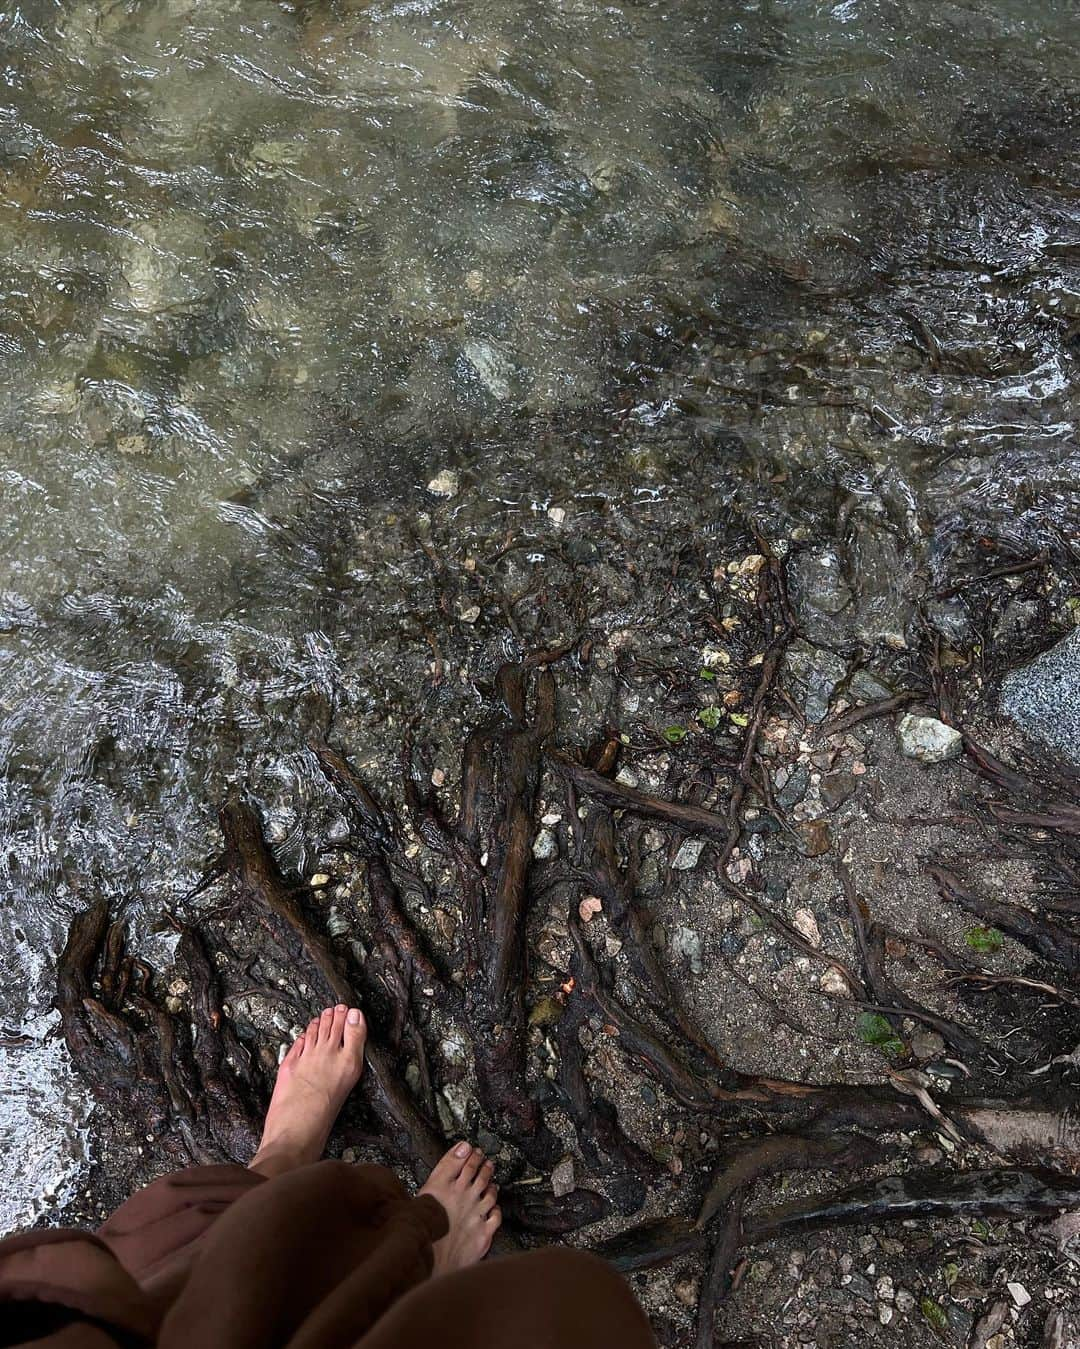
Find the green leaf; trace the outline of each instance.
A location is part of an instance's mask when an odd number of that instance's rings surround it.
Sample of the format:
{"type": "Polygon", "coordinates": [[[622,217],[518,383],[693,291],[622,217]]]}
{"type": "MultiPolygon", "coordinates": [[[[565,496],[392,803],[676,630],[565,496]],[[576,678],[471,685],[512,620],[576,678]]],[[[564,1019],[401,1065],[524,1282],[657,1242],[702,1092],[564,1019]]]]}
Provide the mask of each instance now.
{"type": "Polygon", "coordinates": [[[980,1219],[974,1219],[971,1224],[971,1232],[977,1237],[985,1241],[989,1239],[991,1235],[991,1230],[988,1224],[984,1221],[980,1219]]]}
{"type": "Polygon", "coordinates": [[[990,927],[976,926],[966,931],[965,938],[968,945],[975,951],[985,954],[992,954],[1001,950],[1004,938],[1002,933],[998,929],[990,927]]]}
{"type": "Polygon", "coordinates": [[[744,713],[731,713],[730,720],[734,725],[745,728],[749,722],[749,716],[744,713]]]}
{"type": "Polygon", "coordinates": [[[948,1318],[944,1309],[934,1299],[927,1296],[920,1301],[920,1309],[927,1322],[932,1326],[935,1331],[942,1332],[948,1330],[948,1318]]]}
{"type": "Polygon", "coordinates": [[[701,667],[699,671],[699,679],[709,682],[715,682],[716,676],[715,672],[707,667],[701,667]]]}
{"type": "Polygon", "coordinates": [[[708,706],[698,711],[697,718],[708,730],[715,730],[720,724],[722,717],[720,709],[714,706],[708,706]]]}
{"type": "Polygon", "coordinates": [[[953,1262],[949,1262],[943,1268],[943,1275],[947,1288],[952,1289],[956,1282],[959,1276],[959,1266],[953,1262]]]}
{"type": "Polygon", "coordinates": [[[863,1012],[857,1019],[856,1026],[858,1035],[864,1044],[880,1049],[884,1053],[897,1056],[904,1052],[904,1045],[897,1035],[889,1021],[879,1013],[863,1012]]]}
{"type": "Polygon", "coordinates": [[[664,729],[663,734],[664,738],[671,744],[680,744],[686,737],[688,733],[685,727],[677,725],[670,725],[664,729]]]}

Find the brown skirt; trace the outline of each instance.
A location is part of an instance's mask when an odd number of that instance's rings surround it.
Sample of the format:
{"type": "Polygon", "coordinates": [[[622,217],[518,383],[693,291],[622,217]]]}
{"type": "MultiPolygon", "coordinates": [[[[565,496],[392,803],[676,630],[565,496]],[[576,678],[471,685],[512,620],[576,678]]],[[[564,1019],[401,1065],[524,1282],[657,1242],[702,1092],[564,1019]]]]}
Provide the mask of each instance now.
{"type": "Polygon", "coordinates": [[[449,1349],[564,1349],[571,1344],[652,1349],[655,1343],[643,1312],[623,1280],[605,1263],[583,1252],[558,1247],[484,1262],[456,1273],[432,1277],[432,1243],[447,1231],[445,1210],[430,1196],[409,1197],[393,1174],[384,1168],[325,1161],[270,1180],[237,1165],[199,1166],[159,1179],[131,1198],[94,1234],[70,1230],[32,1231],[0,1241],[0,1345],[34,1344],[36,1349],[122,1349],[151,1344],[167,1349],[395,1349],[437,1345],[449,1349]]]}

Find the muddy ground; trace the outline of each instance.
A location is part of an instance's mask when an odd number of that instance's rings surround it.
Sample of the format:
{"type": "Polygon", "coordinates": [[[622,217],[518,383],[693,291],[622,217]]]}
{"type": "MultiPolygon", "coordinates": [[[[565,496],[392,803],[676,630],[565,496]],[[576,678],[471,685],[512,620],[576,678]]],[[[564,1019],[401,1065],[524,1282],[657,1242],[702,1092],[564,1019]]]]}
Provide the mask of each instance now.
{"type": "MultiPolygon", "coordinates": [[[[549,490],[525,501],[510,481],[477,481],[464,461],[433,466],[430,490],[406,512],[374,510],[356,524],[344,550],[353,608],[334,615],[336,631],[352,629],[353,657],[298,699],[296,753],[250,764],[242,788],[256,804],[284,869],[308,880],[304,906],[348,967],[362,972],[377,1027],[393,1019],[379,981],[367,868],[343,798],[314,771],[310,738],[325,736],[402,823],[396,866],[408,912],[453,980],[460,980],[462,899],[455,874],[412,830],[402,796],[402,741],[409,727],[416,762],[453,813],[465,738],[494,711],[493,678],[503,662],[556,647],[557,721],[550,748],[576,755],[606,741],[618,747],[608,773],[627,788],[724,813],[731,797],[770,638],[760,592],[771,554],[788,584],[795,626],[767,701],[734,851],[710,838],[616,812],[619,848],[639,851],[636,903],[672,991],[729,1068],[810,1083],[881,1084],[915,1071],[946,1115],[955,1095],[1015,1101],[1036,1089],[1071,1100],[1079,1026],[1068,973],[946,899],[927,868],[946,865],[970,890],[1038,908],[1048,892],[1053,833],[1001,825],[987,807],[1003,793],[975,772],[970,754],[928,765],[901,753],[896,725],[903,712],[941,714],[1007,761],[1025,763],[1023,733],[996,710],[1002,673],[1072,628],[1075,564],[1066,548],[1032,552],[1009,540],[960,530],[949,552],[867,578],[865,555],[850,551],[867,518],[831,540],[762,500],[759,470],[709,479],[692,445],[667,453],[662,491],[644,462],[631,492],[549,490]],[[883,930],[889,976],[915,1004],[967,1029],[979,1046],[960,1054],[923,1020],[872,1013],[837,968],[861,968],[844,876],[883,930]],[[908,706],[834,732],[838,714],[906,692],[908,706]],[[1025,976],[1065,992],[956,980],[977,973],[1025,976]],[[745,905],[725,879],[794,927],[802,947],[745,905]],[[383,604],[365,604],[365,584],[378,585],[383,604]]],[[[1047,1222],[952,1219],[838,1227],[746,1248],[716,1322],[716,1343],[1037,1345],[1063,1320],[1061,1345],[1080,1335],[1080,1271],[1066,1231],[1047,1222]]],[[[572,867],[571,813],[597,809],[548,759],[537,793],[529,886],[528,1077],[560,1146],[557,1165],[538,1170],[497,1134],[477,1102],[470,1041],[437,1006],[414,1017],[427,1048],[438,1126],[494,1151],[509,1189],[605,1192],[606,1176],[586,1159],[552,1082],[558,1060],[557,1023],[581,992],[569,985],[575,921],[626,1005],[641,1006],[622,936],[572,867]]],[[[639,1212],[609,1212],[565,1238],[589,1247],[647,1218],[692,1214],[732,1146],[778,1125],[752,1106],[722,1118],[689,1108],[621,1048],[617,1028],[592,1011],[578,1035],[592,1091],[614,1103],[623,1130],[659,1165],[639,1212]]],[[[199,923],[218,964],[228,1018],[268,1084],[280,1050],[327,996],[315,968],[218,881],[173,909],[173,921],[199,923]]],[[[94,1221],[135,1185],[190,1155],[184,1132],[167,1119],[152,1137],[105,1088],[96,1118],[95,1169],[67,1221],[94,1221]]],[[[704,1262],[694,1254],[631,1276],[664,1345],[693,1344],[704,1262]]],[[[961,1140],[926,1113],[905,1133],[880,1132],[893,1152],[872,1174],[1003,1165],[1006,1160],[961,1140]]],[[[854,1179],[814,1172],[763,1179],[748,1196],[748,1214],[854,1179]]],[[[344,1157],[380,1157],[373,1121],[359,1103],[348,1108],[330,1147],[344,1157]]],[[[267,688],[258,668],[237,666],[221,683],[237,721],[258,716],[267,688]]],[[[159,967],[153,987],[179,1022],[192,1015],[183,965],[159,967]]],[[[237,783],[209,782],[210,804],[237,783]]],[[[420,1094],[416,1062],[404,1078],[420,1094]]]]}

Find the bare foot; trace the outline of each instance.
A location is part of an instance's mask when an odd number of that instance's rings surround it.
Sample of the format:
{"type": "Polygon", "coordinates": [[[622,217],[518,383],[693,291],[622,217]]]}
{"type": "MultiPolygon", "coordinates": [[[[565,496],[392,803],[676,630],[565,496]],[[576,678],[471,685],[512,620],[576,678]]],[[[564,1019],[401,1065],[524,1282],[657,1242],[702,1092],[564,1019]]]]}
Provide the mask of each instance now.
{"type": "Polygon", "coordinates": [[[324,1009],[297,1039],[280,1064],[259,1148],[249,1167],[265,1175],[275,1175],[318,1160],[322,1156],[329,1133],[345,1100],[362,1073],[367,1026],[360,1010],[340,1005],[324,1009]]]}
{"type": "Polygon", "coordinates": [[[503,1217],[497,1203],[498,1187],[492,1183],[494,1167],[481,1151],[462,1141],[450,1150],[435,1167],[420,1193],[432,1195],[446,1210],[449,1220],[449,1233],[434,1244],[434,1274],[447,1273],[478,1262],[488,1251],[503,1217]]]}

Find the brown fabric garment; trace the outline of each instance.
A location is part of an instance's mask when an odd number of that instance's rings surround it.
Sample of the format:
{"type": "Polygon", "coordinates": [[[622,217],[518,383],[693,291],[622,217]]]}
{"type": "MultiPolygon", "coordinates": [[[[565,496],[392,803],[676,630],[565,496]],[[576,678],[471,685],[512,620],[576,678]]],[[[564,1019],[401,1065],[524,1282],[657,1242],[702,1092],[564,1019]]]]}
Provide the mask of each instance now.
{"type": "Polygon", "coordinates": [[[414,1349],[435,1344],[444,1349],[560,1349],[573,1339],[627,1349],[655,1349],[647,1320],[626,1285],[605,1263],[578,1251],[554,1249],[485,1262],[455,1274],[431,1278],[432,1244],[447,1231],[446,1212],[429,1196],[411,1198],[387,1169],[324,1161],[269,1181],[239,1166],[196,1167],[155,1182],[123,1205],[95,1235],[71,1231],[31,1232],[0,1242],[0,1345],[34,1345],[36,1349],[124,1349],[152,1345],[167,1349],[414,1349]]]}

